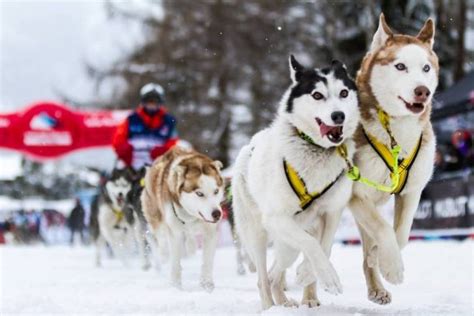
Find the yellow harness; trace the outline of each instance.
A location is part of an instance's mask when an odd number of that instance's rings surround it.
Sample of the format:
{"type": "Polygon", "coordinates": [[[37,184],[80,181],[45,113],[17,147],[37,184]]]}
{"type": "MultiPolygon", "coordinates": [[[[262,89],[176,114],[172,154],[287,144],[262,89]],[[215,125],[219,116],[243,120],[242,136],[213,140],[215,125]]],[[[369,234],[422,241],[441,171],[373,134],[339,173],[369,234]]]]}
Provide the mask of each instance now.
{"type": "MultiPolygon", "coordinates": [[[[313,192],[309,192],[305,183],[303,179],[299,175],[297,171],[283,158],[283,166],[287,180],[290,186],[300,201],[299,205],[302,209],[295,213],[295,215],[298,214],[306,209],[310,206],[312,202],[320,197],[330,189],[338,180],[344,172],[344,170],[332,181],[328,184],[320,191],[313,192]]],[[[338,153],[345,159],[347,159],[347,149],[343,143],[337,149],[338,153]]],[[[309,136],[298,130],[297,130],[299,137],[314,145],[316,145],[312,139],[309,136]]]]}
{"type": "Polygon", "coordinates": [[[334,180],[324,187],[324,189],[319,192],[315,192],[311,193],[309,192],[303,179],[299,175],[295,169],[285,160],[283,160],[283,164],[286,177],[291,187],[300,201],[301,210],[296,213],[297,214],[309,207],[313,201],[320,197],[330,189],[337,181],[343,173],[343,170],[334,180]]]}
{"type": "MultiPolygon", "coordinates": [[[[394,194],[398,194],[402,191],[406,184],[411,166],[412,166],[420,149],[422,141],[422,135],[420,135],[419,139],[415,147],[407,157],[402,160],[400,158],[398,161],[398,175],[399,179],[397,185],[395,185],[389,193],[394,194]]],[[[372,135],[368,133],[364,130],[364,134],[368,142],[375,151],[384,162],[390,171],[390,176],[393,180],[394,176],[394,169],[393,167],[395,164],[394,158],[389,148],[378,140],[372,135]]]]}
{"type": "Polygon", "coordinates": [[[119,226],[118,225],[122,220],[124,216],[124,214],[122,210],[115,209],[114,207],[111,207],[112,211],[114,214],[116,218],[116,222],[115,226],[119,226]]]}
{"type": "MultiPolygon", "coordinates": [[[[346,175],[349,179],[363,183],[380,191],[392,194],[399,194],[404,188],[408,179],[410,169],[414,162],[421,147],[422,139],[421,134],[416,146],[405,159],[399,159],[399,155],[401,148],[397,143],[391,132],[389,115],[379,107],[377,105],[377,112],[379,120],[389,136],[391,143],[389,148],[364,130],[364,134],[368,142],[384,162],[390,171],[391,185],[389,186],[377,183],[360,175],[360,170],[349,160],[346,146],[342,144],[336,148],[338,154],[345,160],[348,170],[346,175]]],[[[288,182],[298,198],[300,202],[301,210],[296,213],[297,214],[309,207],[313,201],[320,197],[330,189],[337,181],[344,172],[344,170],[331,182],[327,185],[319,192],[309,193],[305,183],[296,170],[284,159],[283,166],[288,182]]],[[[297,129],[298,136],[311,144],[316,145],[310,137],[297,129]]]]}

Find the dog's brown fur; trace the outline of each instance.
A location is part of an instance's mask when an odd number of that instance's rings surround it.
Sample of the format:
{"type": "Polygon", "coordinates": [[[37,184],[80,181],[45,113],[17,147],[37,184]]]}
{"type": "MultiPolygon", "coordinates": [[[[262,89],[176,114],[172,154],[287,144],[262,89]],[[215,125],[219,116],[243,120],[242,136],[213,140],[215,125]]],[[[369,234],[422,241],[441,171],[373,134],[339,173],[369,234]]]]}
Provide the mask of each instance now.
{"type": "MultiPolygon", "coordinates": [[[[358,89],[361,115],[363,119],[368,120],[374,119],[373,115],[370,110],[375,109],[377,102],[371,89],[369,82],[372,69],[375,64],[385,65],[393,61],[397,52],[400,48],[409,44],[415,44],[421,47],[427,51],[431,62],[438,75],[439,73],[439,67],[438,58],[428,42],[431,37],[430,29],[433,29],[433,22],[430,18],[416,37],[402,34],[394,34],[386,23],[385,18],[382,13],[381,18],[383,29],[391,35],[386,44],[376,51],[367,53],[363,59],[359,70],[356,77],[356,84],[358,89]]],[[[420,117],[420,120],[428,121],[431,113],[431,104],[428,104],[428,107],[420,117]]],[[[361,127],[355,138],[358,143],[366,143],[365,138],[361,132],[361,127]]]]}
{"type": "Polygon", "coordinates": [[[156,160],[147,172],[145,180],[145,187],[142,196],[142,204],[145,217],[152,228],[156,230],[162,222],[164,217],[164,205],[171,202],[179,206],[179,197],[182,192],[191,192],[196,189],[200,176],[204,174],[215,178],[219,186],[223,186],[223,180],[219,171],[220,166],[216,165],[216,162],[208,157],[193,150],[188,150],[175,147],[156,160]],[[172,169],[173,164],[179,159],[182,160],[172,169]]]}
{"type": "MultiPolygon", "coordinates": [[[[361,124],[354,136],[358,149],[355,158],[357,164],[365,160],[378,159],[368,144],[363,130],[364,124],[373,124],[378,121],[376,108],[378,103],[370,86],[370,80],[373,67],[377,64],[385,65],[393,62],[398,51],[404,46],[411,44],[417,45],[427,51],[430,62],[437,74],[439,74],[438,58],[432,48],[432,41],[434,33],[434,25],[431,19],[427,20],[425,24],[417,36],[393,34],[386,22],[382,14],[379,21],[383,29],[389,36],[385,44],[376,50],[368,53],[364,58],[357,75],[356,82],[358,88],[361,113],[361,124]]],[[[364,258],[363,268],[368,288],[369,299],[379,304],[386,304],[391,302],[391,294],[384,288],[379,275],[378,261],[377,257],[381,253],[377,249],[379,232],[375,233],[377,228],[386,224],[379,216],[376,210],[376,206],[386,202],[391,195],[368,188],[364,189],[359,189],[355,187],[350,206],[354,214],[354,209],[360,209],[357,221],[363,244],[364,258]],[[359,220],[365,221],[364,226],[359,220]]],[[[415,201],[419,196],[404,197],[396,194],[395,199],[395,210],[394,227],[399,248],[403,248],[408,240],[408,235],[398,233],[401,226],[411,226],[412,219],[409,211],[405,208],[408,200],[415,201]]],[[[430,121],[431,104],[427,102],[425,110],[419,117],[419,124],[422,128],[423,137],[420,152],[427,150],[435,143],[434,135],[430,121]]],[[[372,166],[366,170],[360,170],[363,175],[370,178],[376,171],[372,166]]],[[[384,178],[389,179],[388,170],[384,178]]]]}

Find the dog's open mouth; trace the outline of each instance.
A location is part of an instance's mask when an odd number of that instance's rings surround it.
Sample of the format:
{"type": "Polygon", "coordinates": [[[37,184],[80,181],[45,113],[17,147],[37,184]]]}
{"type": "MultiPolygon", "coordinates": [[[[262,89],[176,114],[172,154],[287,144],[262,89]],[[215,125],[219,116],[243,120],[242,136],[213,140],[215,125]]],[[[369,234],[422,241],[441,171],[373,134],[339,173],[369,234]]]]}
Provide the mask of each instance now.
{"type": "Polygon", "coordinates": [[[206,219],[200,211],[199,214],[201,217],[205,222],[214,224],[218,222],[218,220],[211,221],[206,219]]]}
{"type": "Polygon", "coordinates": [[[423,111],[424,109],[424,104],[422,103],[410,103],[406,101],[402,98],[399,96],[398,98],[404,102],[407,109],[412,112],[415,113],[419,113],[423,111]]]}
{"type": "Polygon", "coordinates": [[[117,203],[119,206],[123,206],[125,201],[125,200],[123,196],[119,196],[115,199],[117,200],[117,203]]]}
{"type": "Polygon", "coordinates": [[[326,125],[321,119],[317,118],[316,117],[316,121],[319,126],[321,135],[322,137],[327,136],[327,137],[330,141],[334,143],[338,143],[342,141],[343,130],[343,126],[341,125],[336,126],[326,125]]]}

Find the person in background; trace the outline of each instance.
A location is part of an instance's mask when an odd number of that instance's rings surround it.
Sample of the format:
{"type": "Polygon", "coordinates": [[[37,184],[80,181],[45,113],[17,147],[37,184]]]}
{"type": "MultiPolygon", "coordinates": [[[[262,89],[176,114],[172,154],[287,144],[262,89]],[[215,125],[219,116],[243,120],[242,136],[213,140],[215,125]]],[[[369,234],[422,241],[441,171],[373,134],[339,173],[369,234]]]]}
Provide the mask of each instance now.
{"type": "Polygon", "coordinates": [[[85,211],[79,199],[77,197],[75,200],[76,203],[70,214],[68,218],[68,225],[71,231],[70,245],[72,246],[74,243],[74,237],[76,233],[79,233],[81,241],[84,245],[84,241],[85,242],[83,233],[85,224],[84,226],[85,211]]]}
{"type": "Polygon", "coordinates": [[[119,125],[113,138],[112,145],[118,157],[126,166],[130,166],[137,170],[144,166],[152,163],[155,159],[163,154],[175,145],[178,140],[175,117],[169,114],[164,106],[165,102],[164,95],[164,90],[159,84],[149,83],[140,89],[140,103],[137,109],[131,113],[123,123],[119,125]]]}
{"type": "Polygon", "coordinates": [[[451,142],[453,146],[456,150],[459,156],[459,158],[463,168],[472,168],[474,165],[474,154],[473,137],[470,131],[466,129],[460,129],[452,133],[451,142]]]}

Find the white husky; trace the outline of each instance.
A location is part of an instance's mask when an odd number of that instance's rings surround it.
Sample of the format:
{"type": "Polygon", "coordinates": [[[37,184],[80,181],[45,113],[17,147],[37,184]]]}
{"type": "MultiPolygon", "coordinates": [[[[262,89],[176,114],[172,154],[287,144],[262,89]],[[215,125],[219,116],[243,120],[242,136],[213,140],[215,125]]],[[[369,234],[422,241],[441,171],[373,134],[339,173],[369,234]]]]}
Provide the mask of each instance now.
{"type": "MultiPolygon", "coordinates": [[[[301,66],[292,55],[290,65],[292,84],[284,95],[276,118],[271,126],[255,135],[249,144],[241,149],[237,159],[232,183],[233,203],[237,228],[242,241],[257,269],[259,290],[263,308],[268,308],[274,304],[272,293],[277,304],[294,305],[286,296],[281,285],[283,271],[295,261],[299,253],[303,252],[308,268],[316,275],[326,290],[334,294],[341,293],[342,289],[338,276],[328,259],[333,238],[341,213],[350,198],[352,182],[344,176],[347,160],[351,159],[355,146],[350,138],[358,125],[359,113],[355,83],[349,78],[343,65],[336,61],[329,67],[322,69],[308,69],[301,66]],[[266,254],[267,232],[275,243],[275,262],[270,273],[271,287],[267,273],[266,254]],[[345,158],[339,152],[343,147],[348,151],[345,158]]],[[[305,288],[302,303],[313,307],[318,304],[314,282],[305,288]]]]}

